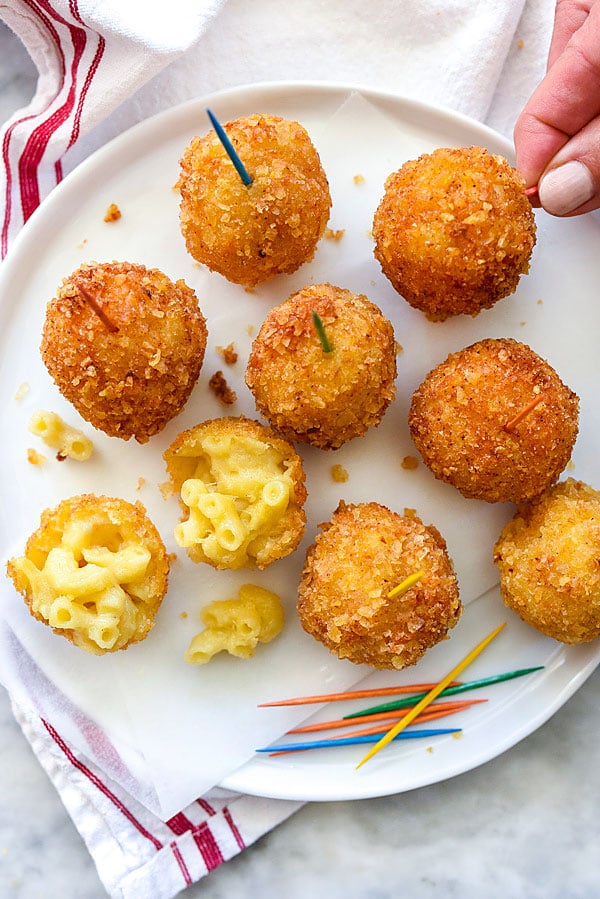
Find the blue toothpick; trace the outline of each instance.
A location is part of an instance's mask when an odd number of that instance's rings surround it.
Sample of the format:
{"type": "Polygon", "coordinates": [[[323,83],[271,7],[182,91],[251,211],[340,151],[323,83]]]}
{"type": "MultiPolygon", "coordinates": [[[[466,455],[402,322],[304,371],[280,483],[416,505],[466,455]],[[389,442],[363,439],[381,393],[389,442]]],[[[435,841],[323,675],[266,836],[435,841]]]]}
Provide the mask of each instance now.
{"type": "Polygon", "coordinates": [[[214,115],[211,110],[207,108],[206,111],[217,135],[232,162],[245,186],[252,184],[252,180],[221,124],[214,115]]]}
{"type": "MultiPolygon", "coordinates": [[[[352,745],[367,743],[375,743],[381,738],[377,735],[361,735],[353,737],[340,738],[283,744],[257,749],[256,752],[268,752],[273,753],[352,745]]],[[[396,736],[394,740],[403,740],[423,738],[428,738],[440,735],[461,733],[462,728],[437,728],[408,731],[404,731],[396,736]]]]}

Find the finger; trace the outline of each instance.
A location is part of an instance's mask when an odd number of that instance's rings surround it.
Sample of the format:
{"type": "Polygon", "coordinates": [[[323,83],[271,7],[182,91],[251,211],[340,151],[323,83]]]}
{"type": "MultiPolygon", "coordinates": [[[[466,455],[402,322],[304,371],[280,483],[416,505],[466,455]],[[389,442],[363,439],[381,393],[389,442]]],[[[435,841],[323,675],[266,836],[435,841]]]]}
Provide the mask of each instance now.
{"type": "Polygon", "coordinates": [[[552,161],[540,179],[538,193],[540,203],[546,211],[554,215],[563,216],[578,215],[600,207],[600,115],[566,143],[552,161]]]}
{"type": "Polygon", "coordinates": [[[557,0],[552,38],[548,55],[547,67],[549,70],[557,59],[562,53],[571,37],[581,28],[594,4],[594,0],[561,0],[557,0]]]}
{"type": "Polygon", "coordinates": [[[566,46],[528,102],[516,123],[514,135],[517,158],[517,166],[523,175],[528,186],[535,184],[554,156],[569,139],[600,113],[600,3],[595,3],[580,29],[571,37],[566,46]]]}

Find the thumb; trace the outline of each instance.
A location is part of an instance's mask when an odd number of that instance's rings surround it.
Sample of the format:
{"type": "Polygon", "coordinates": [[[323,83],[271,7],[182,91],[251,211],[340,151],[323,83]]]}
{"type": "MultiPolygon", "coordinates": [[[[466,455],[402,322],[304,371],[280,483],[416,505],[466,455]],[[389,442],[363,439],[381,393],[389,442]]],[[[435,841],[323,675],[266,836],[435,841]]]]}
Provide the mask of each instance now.
{"type": "Polygon", "coordinates": [[[539,202],[544,209],[551,214],[558,216],[576,215],[600,208],[600,116],[591,122],[574,137],[569,140],[553,158],[539,179],[538,188],[539,202]]]}

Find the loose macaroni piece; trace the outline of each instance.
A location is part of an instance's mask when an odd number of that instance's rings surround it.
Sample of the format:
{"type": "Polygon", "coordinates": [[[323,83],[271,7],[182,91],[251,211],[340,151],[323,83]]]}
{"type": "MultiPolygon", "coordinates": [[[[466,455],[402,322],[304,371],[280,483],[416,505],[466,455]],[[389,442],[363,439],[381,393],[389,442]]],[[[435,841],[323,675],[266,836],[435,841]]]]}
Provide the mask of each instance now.
{"type": "Polygon", "coordinates": [[[67,457],[79,461],[86,461],[93,453],[93,443],[82,431],[69,425],[56,413],[44,410],[37,410],[31,417],[29,424],[29,431],[43,440],[47,446],[57,449],[59,458],[67,457]]]}
{"type": "Polygon", "coordinates": [[[252,657],[259,642],[264,643],[272,641],[281,631],[284,625],[284,610],[278,595],[255,584],[246,584],[240,587],[238,598],[212,602],[201,611],[201,620],[206,626],[204,630],[194,636],[184,655],[184,660],[191,665],[205,664],[217,653],[225,651],[234,656],[246,659],[252,657]]]}
{"type": "Polygon", "coordinates": [[[89,494],[66,499],[55,508],[42,513],[40,527],[27,541],[24,556],[8,560],[7,572],[28,605],[32,615],[81,648],[94,654],[116,651],[145,638],[153,625],[155,615],[167,590],[169,566],[165,548],[159,534],[140,503],[131,504],[123,500],[89,494]]]}
{"type": "Polygon", "coordinates": [[[179,435],[164,455],[170,477],[181,496],[181,503],[186,517],[175,529],[175,539],[195,562],[206,562],[218,569],[262,568],[292,552],[301,540],[306,520],[302,507],[306,498],[302,462],[292,445],[269,428],[249,419],[232,417],[209,420],[179,435]]]}

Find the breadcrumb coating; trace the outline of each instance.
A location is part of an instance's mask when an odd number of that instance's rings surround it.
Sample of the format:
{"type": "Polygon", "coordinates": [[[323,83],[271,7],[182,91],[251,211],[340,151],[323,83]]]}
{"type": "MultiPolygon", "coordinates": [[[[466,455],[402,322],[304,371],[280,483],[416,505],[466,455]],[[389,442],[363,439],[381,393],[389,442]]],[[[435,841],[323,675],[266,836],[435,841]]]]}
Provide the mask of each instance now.
{"type": "Polygon", "coordinates": [[[365,297],[327,283],[305,287],[269,312],[252,346],[246,373],[246,383],[254,396],[257,408],[273,426],[290,440],[308,443],[324,449],[335,449],[352,438],[364,435],[369,428],[378,425],[395,395],[396,355],[393,327],[377,306],[365,297]],[[313,321],[314,311],[321,318],[332,352],[324,352],[313,321]]]}
{"type": "Polygon", "coordinates": [[[395,289],[414,307],[421,310],[433,322],[458,314],[475,315],[515,291],[521,275],[527,273],[536,235],[534,213],[524,191],[525,184],[519,173],[501,156],[491,154],[481,147],[441,148],[407,162],[385,181],[385,192],[374,218],[375,256],[395,289]]]}
{"type": "MultiPolygon", "coordinates": [[[[121,612],[117,627],[120,632],[116,642],[109,648],[102,648],[82,629],[53,627],[54,633],[61,635],[83,650],[96,655],[123,649],[144,639],[153,627],[155,617],[168,588],[169,561],[162,538],[139,501],[133,504],[122,499],[92,494],[84,494],[65,499],[56,507],[42,511],[39,528],[27,539],[24,555],[25,566],[21,566],[22,559],[11,559],[7,564],[7,573],[25,600],[33,617],[48,625],[47,610],[49,599],[38,609],[33,608],[35,578],[31,579],[27,573],[28,565],[42,571],[50,553],[59,549],[71,549],[81,572],[88,563],[84,556],[98,551],[105,555],[118,554],[129,547],[148,553],[149,558],[142,581],[138,578],[130,583],[122,582],[119,589],[126,592],[128,608],[121,612]],[[85,535],[80,546],[81,534],[85,535]]],[[[81,604],[81,611],[93,616],[106,617],[94,604],[102,599],[99,594],[85,594],[75,600],[81,604]]],[[[115,562],[117,571],[120,563],[115,562]]]]}
{"type": "Polygon", "coordinates": [[[195,137],[184,151],[178,184],[181,194],[180,219],[182,232],[188,251],[194,258],[233,282],[252,287],[278,274],[293,272],[313,257],[318,242],[325,230],[331,205],[328,182],[317,152],[307,132],[299,123],[276,116],[255,114],[227,123],[224,127],[253,182],[247,186],[243,183],[216,134],[212,131],[203,137],[195,137]]]}
{"type": "Polygon", "coordinates": [[[533,498],[558,479],[568,462],[578,433],[579,399],[560,379],[552,367],[529,347],[511,338],[484,339],[449,356],[446,360],[431,371],[413,395],[409,415],[409,426],[413,440],[425,463],[437,478],[453,485],[466,497],[493,502],[511,501],[518,504],[533,498]],[[506,427],[530,402],[541,394],[542,400],[512,428],[506,427]]]}
{"type": "Polygon", "coordinates": [[[303,628],[341,658],[380,669],[399,669],[415,664],[429,648],[446,638],[449,630],[455,626],[462,612],[457,580],[443,538],[434,526],[425,526],[418,517],[404,517],[375,502],[352,505],[342,501],[329,522],[323,525],[313,545],[308,549],[299,589],[298,614],[303,628]],[[406,578],[421,570],[425,573],[413,587],[391,599],[387,594],[406,578]]]}
{"type": "Polygon", "coordinates": [[[580,481],[570,478],[546,490],[542,495],[520,509],[503,530],[494,548],[494,561],[499,568],[501,592],[505,603],[530,625],[545,635],[569,645],[591,641],[600,636],[600,492],[580,481]]]}
{"type": "Polygon", "coordinates": [[[60,391],[84,419],[110,436],[146,442],[182,410],[196,382],[203,362],[207,337],[206,323],[194,293],[181,279],[174,283],[159,270],[125,262],[85,264],[64,280],[53,300],[48,304],[41,346],[42,359],[60,391]],[[82,288],[94,298],[111,327],[102,320],[82,292],[82,288]]]}

